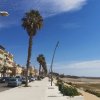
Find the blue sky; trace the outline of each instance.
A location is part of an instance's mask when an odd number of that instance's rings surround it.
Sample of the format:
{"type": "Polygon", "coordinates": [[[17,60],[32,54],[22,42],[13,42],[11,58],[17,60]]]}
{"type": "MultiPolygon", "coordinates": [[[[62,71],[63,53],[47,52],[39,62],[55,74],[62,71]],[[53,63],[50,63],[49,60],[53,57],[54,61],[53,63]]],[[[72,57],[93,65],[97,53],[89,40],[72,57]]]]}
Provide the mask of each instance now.
{"type": "Polygon", "coordinates": [[[53,68],[56,72],[74,75],[85,76],[100,76],[100,10],[99,12],[100,6],[100,0],[47,0],[29,0],[0,0],[0,11],[4,10],[8,11],[10,15],[7,17],[1,17],[0,15],[0,44],[4,46],[10,52],[14,55],[14,60],[18,63],[25,66],[27,57],[28,37],[26,32],[21,26],[21,19],[24,15],[25,12],[30,10],[31,9],[35,9],[39,10],[44,19],[44,24],[42,28],[33,39],[33,44],[32,57],[31,64],[33,65],[34,64],[38,69],[38,64],[36,60],[37,56],[42,53],[46,58],[47,63],[49,68],[51,62],[53,51],[57,41],[61,42],[60,43],[55,56],[53,68]]]}

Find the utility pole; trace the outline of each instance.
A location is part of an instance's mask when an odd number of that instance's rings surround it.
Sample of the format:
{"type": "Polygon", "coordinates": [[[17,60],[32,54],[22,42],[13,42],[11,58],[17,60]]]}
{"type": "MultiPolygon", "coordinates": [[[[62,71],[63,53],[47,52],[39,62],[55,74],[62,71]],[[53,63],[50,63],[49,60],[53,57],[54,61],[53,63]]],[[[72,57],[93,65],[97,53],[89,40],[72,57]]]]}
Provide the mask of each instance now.
{"type": "Polygon", "coordinates": [[[59,44],[59,40],[56,45],[54,50],[52,59],[51,64],[51,85],[52,87],[52,83],[53,79],[52,76],[53,72],[52,74],[53,70],[52,70],[54,58],[56,51],[57,48],[59,44]]]}

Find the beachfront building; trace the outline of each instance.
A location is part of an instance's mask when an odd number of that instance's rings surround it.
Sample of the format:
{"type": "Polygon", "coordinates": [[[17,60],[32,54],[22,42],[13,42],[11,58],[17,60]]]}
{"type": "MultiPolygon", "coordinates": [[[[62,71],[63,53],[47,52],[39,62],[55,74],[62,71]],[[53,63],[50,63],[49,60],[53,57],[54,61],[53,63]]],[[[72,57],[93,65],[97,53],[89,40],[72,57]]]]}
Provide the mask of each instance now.
{"type": "Polygon", "coordinates": [[[11,69],[13,68],[14,59],[13,61],[13,55],[10,53],[6,51],[4,47],[0,45],[0,76],[11,76],[9,75],[13,72],[12,71],[11,69]]]}
{"type": "Polygon", "coordinates": [[[11,76],[21,76],[22,74],[22,68],[18,63],[17,65],[14,61],[13,67],[12,70],[11,68],[12,72],[11,76]]]}
{"type": "Polygon", "coordinates": [[[13,62],[14,64],[13,55],[11,53],[7,52],[5,52],[5,54],[4,67],[8,68],[7,69],[6,72],[6,76],[10,76],[12,74],[13,62]]]}
{"type": "Polygon", "coordinates": [[[1,69],[3,68],[5,56],[4,55],[5,48],[4,47],[0,45],[0,77],[1,75],[1,69]]]}
{"type": "MultiPolygon", "coordinates": [[[[30,66],[28,70],[28,76],[37,76],[38,74],[37,68],[36,70],[35,67],[31,66],[30,66]]],[[[26,74],[26,67],[22,67],[22,76],[25,76],[26,74]]]]}
{"type": "Polygon", "coordinates": [[[29,72],[29,76],[36,76],[37,75],[37,71],[36,71],[35,67],[31,66],[29,68],[28,74],[29,72]]]}
{"type": "MultiPolygon", "coordinates": [[[[18,63],[17,65],[14,61],[14,58],[12,54],[6,51],[4,47],[0,45],[0,77],[7,76],[22,76],[20,75],[25,76],[26,74],[26,67],[21,67],[18,63]]],[[[28,71],[28,75],[30,76],[34,76],[38,75],[38,71],[34,68],[36,67],[30,66],[28,71]]]]}

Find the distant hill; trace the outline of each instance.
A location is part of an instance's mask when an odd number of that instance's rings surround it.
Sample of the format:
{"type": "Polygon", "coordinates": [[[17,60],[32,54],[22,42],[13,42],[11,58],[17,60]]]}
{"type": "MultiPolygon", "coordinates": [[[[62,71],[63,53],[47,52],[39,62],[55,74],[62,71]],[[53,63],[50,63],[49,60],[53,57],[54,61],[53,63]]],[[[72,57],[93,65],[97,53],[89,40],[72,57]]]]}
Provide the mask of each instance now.
{"type": "Polygon", "coordinates": [[[92,77],[80,76],[68,75],[61,74],[54,72],[53,73],[54,76],[59,76],[61,78],[87,78],[91,79],[89,78],[94,79],[100,79],[100,77],[92,77]]]}

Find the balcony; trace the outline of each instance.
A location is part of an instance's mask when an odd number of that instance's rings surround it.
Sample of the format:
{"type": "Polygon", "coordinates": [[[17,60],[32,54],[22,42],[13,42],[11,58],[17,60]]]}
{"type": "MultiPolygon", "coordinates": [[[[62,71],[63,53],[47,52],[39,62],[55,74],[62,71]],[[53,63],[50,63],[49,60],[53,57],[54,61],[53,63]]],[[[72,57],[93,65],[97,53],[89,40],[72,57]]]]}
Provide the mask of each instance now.
{"type": "Polygon", "coordinates": [[[3,59],[4,58],[0,58],[0,65],[3,65],[4,64],[3,59]]]}
{"type": "Polygon", "coordinates": [[[5,66],[6,66],[10,68],[12,68],[13,67],[11,63],[10,65],[7,61],[5,64],[5,66]]]}
{"type": "Polygon", "coordinates": [[[3,55],[4,53],[4,51],[0,49],[0,54],[3,55]]]}

